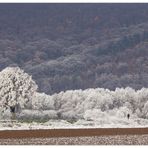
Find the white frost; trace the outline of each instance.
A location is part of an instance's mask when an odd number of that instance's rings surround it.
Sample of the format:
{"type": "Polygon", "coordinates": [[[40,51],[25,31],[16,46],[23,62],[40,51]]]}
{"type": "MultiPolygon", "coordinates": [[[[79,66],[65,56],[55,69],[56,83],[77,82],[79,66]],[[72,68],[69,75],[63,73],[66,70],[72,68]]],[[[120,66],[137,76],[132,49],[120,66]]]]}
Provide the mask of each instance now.
{"type": "MultiPolygon", "coordinates": [[[[55,121],[62,122],[63,120],[67,123],[71,125],[78,126],[82,125],[93,126],[109,127],[116,126],[147,126],[148,122],[148,88],[143,88],[137,91],[129,87],[125,88],[118,88],[114,91],[102,88],[91,89],[81,90],[70,90],[56,94],[50,95],[52,96],[46,94],[37,92],[37,86],[30,76],[17,67],[13,68],[7,68],[0,72],[0,95],[1,111],[5,102],[6,102],[10,105],[19,103],[21,106],[21,111],[17,113],[17,118],[20,119],[30,119],[28,120],[41,119],[48,119],[51,125],[51,118],[55,121]],[[128,113],[130,115],[130,119],[126,118],[128,113]]],[[[9,112],[7,108],[2,116],[6,118],[9,117],[9,112]]]]}

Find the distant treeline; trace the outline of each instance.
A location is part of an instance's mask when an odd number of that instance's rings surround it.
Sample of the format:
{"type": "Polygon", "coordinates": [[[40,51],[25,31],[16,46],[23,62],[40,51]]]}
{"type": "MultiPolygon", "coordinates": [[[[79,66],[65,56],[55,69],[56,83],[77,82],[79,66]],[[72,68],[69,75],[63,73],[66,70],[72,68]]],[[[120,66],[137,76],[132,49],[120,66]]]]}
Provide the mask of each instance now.
{"type": "Polygon", "coordinates": [[[0,70],[1,70],[8,66],[19,66],[27,72],[33,75],[33,77],[39,86],[39,90],[51,94],[65,90],[72,89],[81,89],[101,87],[108,88],[113,90],[117,87],[125,87],[129,86],[135,89],[139,89],[143,87],[148,87],[148,75],[147,77],[148,69],[147,61],[148,53],[148,5],[146,4],[0,4],[0,70]]]}

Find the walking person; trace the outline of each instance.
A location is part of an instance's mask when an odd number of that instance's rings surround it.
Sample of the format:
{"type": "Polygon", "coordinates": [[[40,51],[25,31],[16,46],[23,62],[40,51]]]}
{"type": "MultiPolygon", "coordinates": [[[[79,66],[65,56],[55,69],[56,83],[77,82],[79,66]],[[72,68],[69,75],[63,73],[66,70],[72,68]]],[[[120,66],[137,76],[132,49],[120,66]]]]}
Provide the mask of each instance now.
{"type": "Polygon", "coordinates": [[[129,112],[127,115],[128,121],[130,117],[130,116],[129,112]]]}

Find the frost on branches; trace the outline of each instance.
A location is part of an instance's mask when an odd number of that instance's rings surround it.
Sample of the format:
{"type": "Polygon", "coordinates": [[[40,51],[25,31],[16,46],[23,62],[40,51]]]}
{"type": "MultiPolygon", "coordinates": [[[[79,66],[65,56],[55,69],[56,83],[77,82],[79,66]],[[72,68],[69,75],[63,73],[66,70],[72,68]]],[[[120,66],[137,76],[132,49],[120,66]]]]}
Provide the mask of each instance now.
{"type": "Polygon", "coordinates": [[[91,121],[103,121],[103,123],[114,122],[121,119],[122,120],[128,120],[127,116],[128,114],[130,115],[130,119],[148,119],[148,89],[146,88],[142,88],[141,90],[137,90],[137,91],[129,87],[125,88],[118,88],[117,87],[115,91],[108,90],[110,89],[98,88],[94,89],[78,90],[70,90],[56,94],[54,94],[51,96],[47,95],[43,93],[36,93],[36,94],[32,101],[32,105],[34,109],[42,111],[42,116],[45,116],[44,111],[53,111],[48,114],[48,119],[52,119],[56,117],[59,119],[66,120],[71,120],[76,121],[80,120],[91,121]]]}
{"type": "Polygon", "coordinates": [[[9,67],[0,72],[0,102],[1,108],[10,108],[8,107],[19,105],[22,109],[25,108],[31,108],[31,103],[32,97],[34,93],[37,89],[37,86],[35,82],[33,81],[31,76],[30,76],[18,67],[9,67]]]}
{"type": "MultiPolygon", "coordinates": [[[[18,67],[9,67],[0,72],[0,99],[1,109],[8,107],[15,106],[19,105],[21,109],[16,119],[28,119],[34,120],[38,119],[43,120],[57,119],[61,121],[63,120],[72,121],[71,123],[75,122],[78,124],[83,122],[81,121],[91,122],[101,124],[115,124],[119,122],[125,124],[125,120],[130,121],[127,115],[129,114],[131,119],[137,122],[143,122],[148,121],[148,88],[143,88],[137,91],[129,87],[125,88],[116,88],[114,92],[108,89],[100,88],[81,90],[68,90],[64,92],[63,91],[59,93],[51,95],[51,96],[44,93],[37,92],[37,86],[30,76],[18,67]]],[[[6,113],[11,112],[6,109],[5,112],[5,117],[7,118],[10,116],[6,113]]]]}

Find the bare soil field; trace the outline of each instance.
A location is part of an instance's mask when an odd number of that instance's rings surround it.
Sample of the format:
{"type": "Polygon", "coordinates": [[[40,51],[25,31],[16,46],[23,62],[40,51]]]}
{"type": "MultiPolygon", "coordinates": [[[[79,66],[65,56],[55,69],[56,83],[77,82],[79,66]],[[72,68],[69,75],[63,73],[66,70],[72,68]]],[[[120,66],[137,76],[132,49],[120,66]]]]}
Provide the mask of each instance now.
{"type": "Polygon", "coordinates": [[[148,135],[116,135],[112,136],[114,135],[110,136],[101,136],[83,137],[61,137],[43,138],[23,138],[17,139],[13,138],[5,139],[0,139],[0,144],[3,145],[148,145],[148,135]]]}
{"type": "Polygon", "coordinates": [[[148,145],[148,128],[102,128],[99,128],[95,129],[62,129],[32,130],[22,130],[0,131],[0,144],[3,145],[148,145]]]}

